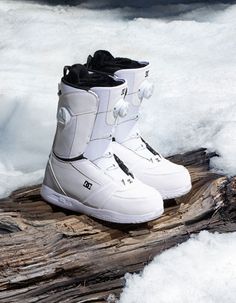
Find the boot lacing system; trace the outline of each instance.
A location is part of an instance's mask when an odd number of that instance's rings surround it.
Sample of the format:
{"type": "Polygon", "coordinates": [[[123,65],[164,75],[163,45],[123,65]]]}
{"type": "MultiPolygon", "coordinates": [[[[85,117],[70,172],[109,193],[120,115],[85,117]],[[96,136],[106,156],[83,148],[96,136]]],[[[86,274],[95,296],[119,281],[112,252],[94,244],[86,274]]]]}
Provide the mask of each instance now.
{"type": "MultiPolygon", "coordinates": [[[[108,138],[110,140],[112,137],[113,133],[115,129],[114,129],[116,124],[117,124],[118,117],[123,117],[127,115],[128,111],[128,106],[129,106],[128,102],[125,101],[124,98],[122,98],[118,100],[114,107],[113,111],[113,115],[115,119],[115,122],[113,127],[112,132],[108,138]]],[[[109,151],[108,151],[101,157],[106,158],[112,158],[113,156],[113,154],[109,151]]],[[[108,170],[114,168],[118,166],[116,164],[112,164],[111,166],[107,168],[108,170]]]]}
{"type": "MultiPolygon", "coordinates": [[[[113,115],[115,119],[115,126],[117,123],[118,117],[120,117],[122,118],[126,116],[128,112],[129,103],[122,98],[118,100],[113,110],[113,115]]],[[[133,183],[132,178],[127,178],[126,180],[124,179],[121,180],[122,184],[125,185],[128,183],[133,183]]],[[[118,167],[118,165],[115,161],[115,163],[111,163],[113,164],[105,169],[107,170],[111,170],[114,169],[118,167]]],[[[107,153],[102,156],[105,158],[114,158],[113,154],[112,153],[108,151],[107,153]]],[[[113,130],[114,132],[114,127],[113,130]]]]}

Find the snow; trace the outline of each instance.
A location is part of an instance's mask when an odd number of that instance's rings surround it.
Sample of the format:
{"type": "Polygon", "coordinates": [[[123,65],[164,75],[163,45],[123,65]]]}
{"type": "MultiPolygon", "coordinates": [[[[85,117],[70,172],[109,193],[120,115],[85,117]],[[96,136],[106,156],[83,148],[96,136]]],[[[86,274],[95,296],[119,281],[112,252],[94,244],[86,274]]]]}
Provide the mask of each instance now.
{"type": "Polygon", "coordinates": [[[212,234],[204,231],[183,244],[168,250],[156,257],[149,265],[145,267],[142,273],[138,274],[126,274],[126,285],[121,296],[119,303],[210,303],[234,303],[236,294],[236,261],[235,257],[236,243],[236,233],[226,234],[212,234]]]}
{"type": "Polygon", "coordinates": [[[0,43],[0,79],[1,83],[0,102],[0,197],[8,195],[12,190],[22,186],[37,183],[42,180],[43,172],[51,146],[56,124],[57,84],[60,79],[64,65],[79,62],[85,62],[87,55],[98,49],[109,49],[114,55],[132,57],[138,60],[149,60],[153,66],[152,77],[156,86],[153,98],[145,101],[143,108],[143,116],[141,124],[145,138],[165,155],[181,152],[200,147],[206,147],[219,153],[220,157],[212,161],[212,167],[231,175],[236,173],[235,155],[236,151],[236,59],[235,55],[236,39],[236,5],[227,6],[197,7],[181,16],[167,20],[151,18],[130,18],[138,12],[132,9],[119,9],[93,10],[81,5],[76,7],[58,6],[50,6],[20,1],[0,0],[0,25],[2,29],[0,43]]]}

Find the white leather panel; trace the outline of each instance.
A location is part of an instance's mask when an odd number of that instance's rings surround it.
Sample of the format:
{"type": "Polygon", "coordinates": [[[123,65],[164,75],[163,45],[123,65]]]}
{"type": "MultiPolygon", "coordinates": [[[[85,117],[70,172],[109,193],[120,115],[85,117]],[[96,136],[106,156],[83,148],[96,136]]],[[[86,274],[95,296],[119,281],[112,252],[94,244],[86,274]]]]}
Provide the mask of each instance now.
{"type": "Polygon", "coordinates": [[[117,86],[106,88],[108,87],[95,87],[91,88],[92,91],[96,93],[96,95],[98,95],[100,101],[99,104],[99,112],[107,112],[106,119],[105,121],[107,125],[113,125],[115,122],[115,118],[113,112],[115,106],[118,101],[125,96],[125,93],[127,88],[127,84],[125,81],[124,84],[117,86]]]}
{"type": "Polygon", "coordinates": [[[147,65],[145,67],[134,69],[127,69],[119,70],[114,74],[119,78],[124,79],[127,81],[128,85],[128,95],[133,94],[135,94],[134,96],[135,97],[131,99],[132,104],[137,106],[140,105],[140,101],[137,97],[136,92],[137,94],[143,82],[149,77],[150,69],[150,65],[148,62],[147,65]]]}
{"type": "Polygon", "coordinates": [[[82,90],[78,90],[77,92],[69,93],[60,96],[58,108],[58,115],[59,119],[57,124],[57,128],[53,146],[53,149],[56,155],[63,158],[72,158],[76,157],[80,155],[84,152],[88,142],[89,142],[92,132],[98,106],[98,100],[96,95],[82,90]],[[60,118],[60,114],[62,107],[65,114],[67,110],[67,121],[63,124],[60,118]],[[68,114],[70,114],[72,118],[68,119],[68,114]]]}

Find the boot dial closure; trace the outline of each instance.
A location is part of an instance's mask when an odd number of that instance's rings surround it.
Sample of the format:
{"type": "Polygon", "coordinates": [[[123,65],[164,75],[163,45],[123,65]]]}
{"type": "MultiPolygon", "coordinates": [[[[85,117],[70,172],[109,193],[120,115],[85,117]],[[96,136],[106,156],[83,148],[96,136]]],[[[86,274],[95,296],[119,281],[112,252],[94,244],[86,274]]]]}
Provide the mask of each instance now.
{"type": "Polygon", "coordinates": [[[143,98],[149,99],[152,95],[154,90],[154,84],[149,80],[150,68],[150,64],[147,62],[140,62],[143,64],[147,64],[143,67],[134,69],[122,69],[115,72],[115,75],[119,78],[124,79],[128,82],[128,87],[127,98],[130,103],[135,106],[139,106],[143,98]],[[138,98],[136,97],[138,94],[138,98]]]}

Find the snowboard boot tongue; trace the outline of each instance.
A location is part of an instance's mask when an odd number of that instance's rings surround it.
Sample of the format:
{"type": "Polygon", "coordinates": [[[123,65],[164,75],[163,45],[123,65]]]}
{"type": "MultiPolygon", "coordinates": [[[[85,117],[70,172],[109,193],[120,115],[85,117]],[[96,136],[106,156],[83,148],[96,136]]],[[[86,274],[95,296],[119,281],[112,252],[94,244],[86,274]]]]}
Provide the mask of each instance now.
{"type": "Polygon", "coordinates": [[[63,71],[63,75],[62,82],[70,86],[77,88],[85,89],[89,89],[93,87],[107,87],[107,88],[111,87],[118,86],[124,83],[124,80],[114,79],[114,77],[109,76],[109,75],[94,71],[92,72],[87,69],[87,67],[81,64],[75,64],[71,66],[65,66],[63,71]]]}
{"type": "Polygon", "coordinates": [[[68,83],[74,84],[79,83],[86,80],[88,81],[89,77],[89,75],[88,71],[86,67],[80,64],[75,64],[71,66],[65,66],[63,72],[64,79],[66,79],[68,83]]]}
{"type": "Polygon", "coordinates": [[[128,58],[114,57],[112,55],[109,51],[103,50],[99,50],[95,52],[93,56],[89,55],[87,61],[86,65],[88,69],[95,70],[112,74],[121,69],[130,69],[143,67],[146,65],[144,64],[139,62],[128,58]]]}
{"type": "Polygon", "coordinates": [[[85,64],[88,69],[93,70],[110,73],[112,74],[115,63],[115,59],[111,54],[110,52],[103,50],[99,50],[95,52],[93,58],[90,54],[87,59],[87,63],[85,64]],[[104,70],[104,67],[106,67],[106,70],[104,70]],[[110,68],[111,66],[111,70],[110,68]]]}

